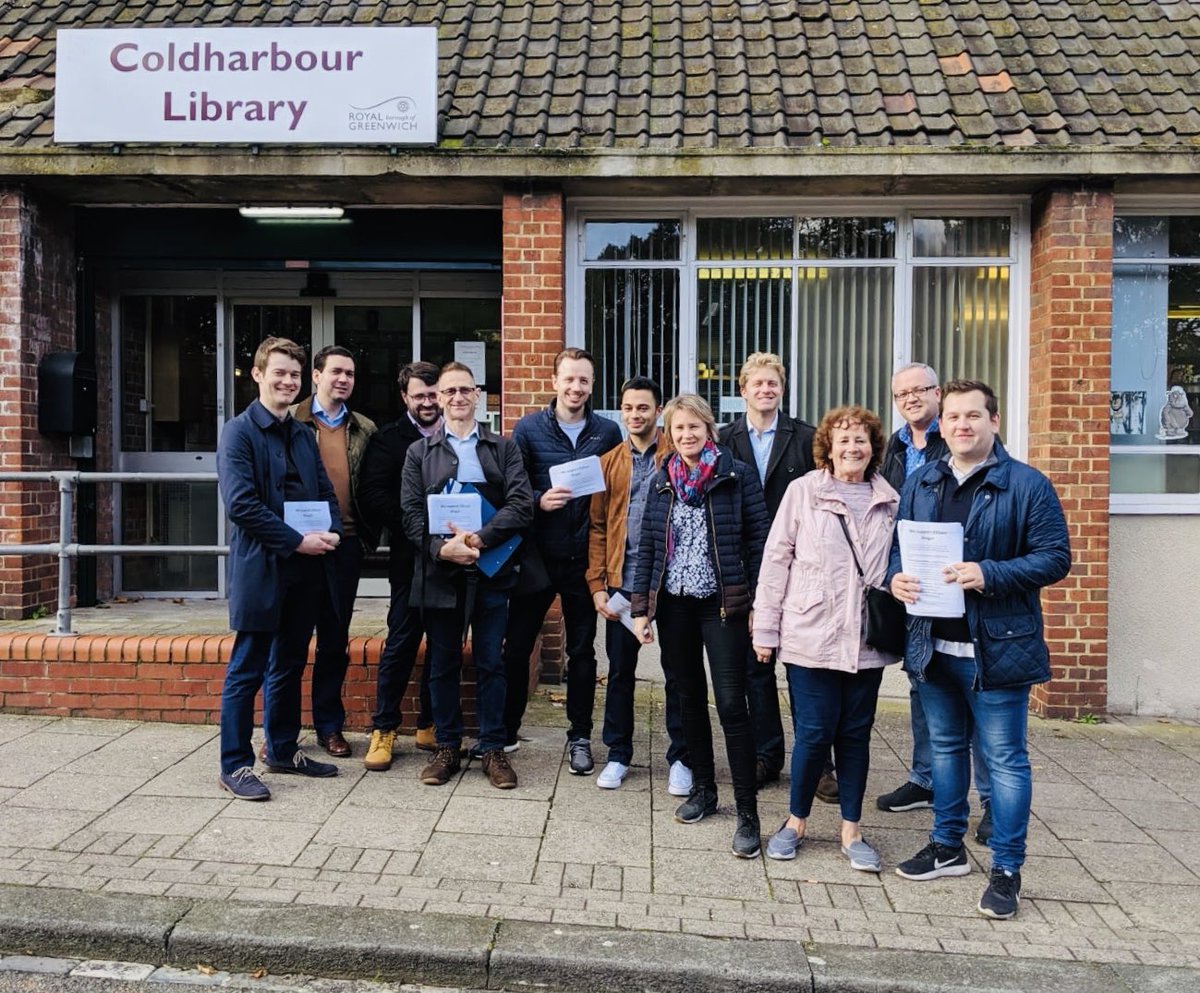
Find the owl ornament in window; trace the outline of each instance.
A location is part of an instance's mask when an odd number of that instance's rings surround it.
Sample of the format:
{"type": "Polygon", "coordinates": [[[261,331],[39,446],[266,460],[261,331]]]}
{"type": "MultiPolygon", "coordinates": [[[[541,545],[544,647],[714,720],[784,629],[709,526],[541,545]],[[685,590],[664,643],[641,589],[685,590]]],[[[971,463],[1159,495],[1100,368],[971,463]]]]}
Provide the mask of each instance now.
{"type": "Polygon", "coordinates": [[[1182,386],[1174,385],[1167,391],[1166,400],[1160,411],[1160,431],[1155,435],[1157,439],[1165,441],[1182,440],[1187,438],[1189,423],[1193,416],[1193,412],[1189,404],[1187,395],[1182,386]]]}

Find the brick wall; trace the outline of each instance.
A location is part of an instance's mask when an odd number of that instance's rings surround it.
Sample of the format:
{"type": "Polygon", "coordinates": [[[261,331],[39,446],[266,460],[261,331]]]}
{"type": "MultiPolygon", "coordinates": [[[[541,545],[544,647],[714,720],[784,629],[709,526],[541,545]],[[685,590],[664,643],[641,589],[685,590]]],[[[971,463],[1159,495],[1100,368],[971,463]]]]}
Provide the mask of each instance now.
{"type": "Polygon", "coordinates": [[[1047,643],[1051,651],[1052,680],[1032,692],[1032,708],[1042,716],[1069,717],[1106,711],[1107,688],[1109,440],[1108,405],[1111,380],[1112,225],[1113,205],[1111,189],[1049,189],[1035,199],[1032,224],[1029,415],[1029,461],[1050,476],[1061,497],[1070,533],[1074,562],[1070,577],[1043,593],[1047,643]]]}
{"type": "MultiPolygon", "coordinates": [[[[73,350],[75,339],[75,259],[72,215],[66,207],[34,198],[23,190],[0,188],[0,467],[9,471],[32,471],[73,467],[65,439],[41,437],[37,431],[37,364],[47,352],[73,350]]],[[[43,543],[58,540],[58,495],[53,484],[7,484],[0,487],[0,528],[6,541],[17,543],[43,543]]],[[[53,612],[57,593],[57,561],[49,557],[28,558],[0,557],[0,618],[24,617],[40,605],[53,612]]]]}
{"type": "MultiPolygon", "coordinates": [[[[565,346],[564,231],[563,197],[560,191],[522,192],[508,190],[503,197],[502,234],[502,360],[503,366],[502,431],[509,434],[521,416],[544,407],[552,394],[553,358],[565,346]]],[[[562,672],[563,639],[560,607],[555,602],[543,628],[541,646],[541,670],[544,679],[558,679],[562,672]]]]}

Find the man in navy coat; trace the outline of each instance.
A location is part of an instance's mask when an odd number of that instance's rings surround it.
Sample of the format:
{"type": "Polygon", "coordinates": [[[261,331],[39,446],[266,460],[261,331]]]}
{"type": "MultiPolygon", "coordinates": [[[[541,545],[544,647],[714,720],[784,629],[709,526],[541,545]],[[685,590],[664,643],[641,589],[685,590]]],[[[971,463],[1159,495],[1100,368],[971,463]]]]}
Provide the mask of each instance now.
{"type": "Polygon", "coordinates": [[[320,777],[337,775],[337,765],[310,760],[298,750],[301,707],[301,681],[320,599],[331,579],[322,557],[339,545],[341,525],[334,489],[322,466],[312,431],[289,415],[288,408],[299,391],[306,358],[305,350],[286,338],[267,338],[258,346],[251,374],[259,389],[259,397],[224,427],[217,455],[219,486],[231,527],[229,570],[230,628],[237,632],[223,687],[220,729],[221,757],[220,785],[239,800],[270,800],[270,790],[253,772],[252,736],[255,696],[264,684],[264,726],[267,740],[266,763],[270,771],[320,777]],[[327,519],[321,519],[319,503],[327,506],[327,519]],[[307,526],[299,514],[309,511],[307,526]]]}

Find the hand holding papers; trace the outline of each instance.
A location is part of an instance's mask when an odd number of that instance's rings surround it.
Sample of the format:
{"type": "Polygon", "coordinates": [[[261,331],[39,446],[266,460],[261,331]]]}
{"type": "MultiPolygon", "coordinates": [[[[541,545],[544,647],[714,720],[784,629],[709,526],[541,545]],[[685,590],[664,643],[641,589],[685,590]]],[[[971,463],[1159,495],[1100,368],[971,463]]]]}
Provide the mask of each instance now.
{"type": "Polygon", "coordinates": [[[549,473],[552,486],[570,489],[572,498],[605,491],[605,485],[599,457],[590,456],[551,467],[549,473]]]}
{"type": "Polygon", "coordinates": [[[480,494],[473,493],[432,494],[427,497],[427,510],[429,525],[429,534],[434,535],[445,535],[455,531],[475,533],[482,528],[482,507],[480,494]]]}
{"type": "Polygon", "coordinates": [[[314,532],[328,532],[331,527],[331,516],[328,501],[284,501],[284,523],[303,535],[314,532]]]}
{"type": "Polygon", "coordinates": [[[963,529],[959,523],[931,523],[902,520],[897,525],[900,543],[902,572],[915,577],[920,581],[920,592],[916,603],[906,603],[908,613],[915,616],[934,617],[962,617],[966,611],[962,584],[946,582],[945,569],[963,560],[963,529]]]}
{"type": "Polygon", "coordinates": [[[616,614],[618,619],[632,634],[637,635],[634,620],[631,615],[631,603],[622,593],[616,592],[609,597],[607,605],[609,610],[616,614]]]}

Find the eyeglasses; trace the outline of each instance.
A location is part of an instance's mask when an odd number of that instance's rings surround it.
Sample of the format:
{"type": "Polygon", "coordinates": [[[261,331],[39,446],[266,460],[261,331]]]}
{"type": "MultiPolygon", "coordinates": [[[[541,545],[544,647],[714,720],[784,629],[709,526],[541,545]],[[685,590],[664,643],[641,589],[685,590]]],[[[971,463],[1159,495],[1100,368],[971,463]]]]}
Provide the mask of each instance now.
{"type": "Polygon", "coordinates": [[[928,386],[917,387],[899,392],[893,394],[893,398],[897,403],[905,401],[911,397],[918,398],[932,390],[938,389],[938,385],[926,385],[928,386]]]}
{"type": "Polygon", "coordinates": [[[476,392],[477,387],[458,386],[460,387],[450,387],[439,391],[442,398],[450,399],[456,396],[468,397],[476,392]]]}
{"type": "Polygon", "coordinates": [[[408,399],[418,404],[436,402],[437,396],[437,391],[422,393],[411,393],[407,394],[408,399]]]}

